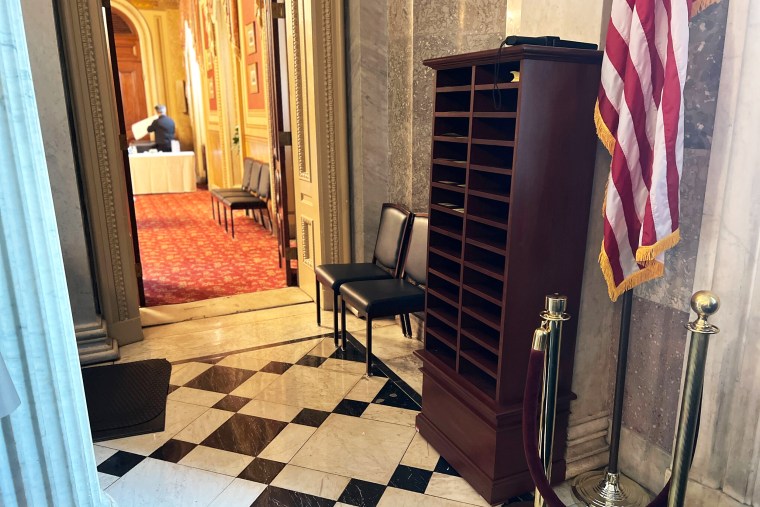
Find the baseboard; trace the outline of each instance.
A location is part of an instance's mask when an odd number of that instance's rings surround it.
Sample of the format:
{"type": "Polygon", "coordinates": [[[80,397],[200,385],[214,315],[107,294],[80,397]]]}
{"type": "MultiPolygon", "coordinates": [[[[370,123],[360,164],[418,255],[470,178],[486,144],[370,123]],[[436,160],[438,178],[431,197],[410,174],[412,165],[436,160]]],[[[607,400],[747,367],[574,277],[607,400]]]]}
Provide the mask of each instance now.
{"type": "Polygon", "coordinates": [[[566,456],[567,466],[567,478],[571,478],[591,470],[597,469],[607,464],[609,453],[609,445],[607,440],[609,423],[609,413],[605,411],[587,417],[569,421],[566,456]]]}
{"type": "Polygon", "coordinates": [[[105,323],[101,322],[86,326],[78,326],[75,331],[80,363],[83,366],[91,364],[113,361],[118,360],[120,356],[118,343],[109,336],[105,323]]]}

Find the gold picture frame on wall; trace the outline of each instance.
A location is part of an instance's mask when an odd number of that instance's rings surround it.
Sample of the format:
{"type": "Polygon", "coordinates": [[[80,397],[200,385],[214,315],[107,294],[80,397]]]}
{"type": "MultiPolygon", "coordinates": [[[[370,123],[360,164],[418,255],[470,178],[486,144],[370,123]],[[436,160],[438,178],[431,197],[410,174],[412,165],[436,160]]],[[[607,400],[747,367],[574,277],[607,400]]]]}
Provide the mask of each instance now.
{"type": "Polygon", "coordinates": [[[245,25],[245,28],[246,54],[252,54],[256,52],[256,35],[255,24],[256,23],[252,22],[245,25]]]}
{"type": "Polygon", "coordinates": [[[258,63],[252,63],[248,65],[249,87],[249,93],[259,93],[258,76],[258,63]]]}

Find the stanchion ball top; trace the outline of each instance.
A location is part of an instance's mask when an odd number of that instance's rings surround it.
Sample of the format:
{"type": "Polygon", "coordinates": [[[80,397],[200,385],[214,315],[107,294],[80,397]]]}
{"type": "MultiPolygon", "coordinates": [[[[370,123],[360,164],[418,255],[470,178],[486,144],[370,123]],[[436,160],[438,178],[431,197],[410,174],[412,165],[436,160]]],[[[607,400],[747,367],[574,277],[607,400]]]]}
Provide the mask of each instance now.
{"type": "Polygon", "coordinates": [[[720,306],[720,300],[716,294],[706,290],[695,292],[691,299],[691,307],[695,313],[696,313],[702,318],[706,318],[716,313],[720,306]]]}

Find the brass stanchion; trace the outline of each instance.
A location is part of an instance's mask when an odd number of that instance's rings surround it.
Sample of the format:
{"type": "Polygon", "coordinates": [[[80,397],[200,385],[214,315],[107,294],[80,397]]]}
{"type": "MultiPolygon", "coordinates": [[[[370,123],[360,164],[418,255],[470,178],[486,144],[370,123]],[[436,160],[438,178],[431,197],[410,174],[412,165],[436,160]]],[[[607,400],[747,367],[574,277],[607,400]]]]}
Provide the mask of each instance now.
{"type": "Polygon", "coordinates": [[[719,329],[706,320],[717,311],[720,305],[719,298],[709,291],[699,291],[692,296],[691,307],[698,316],[697,320],[688,324],[687,328],[692,332],[683,390],[678,429],[674,453],[670,492],[668,498],[668,507],[682,507],[684,503],[689,473],[701,406],[701,399],[704,381],[705,368],[710,335],[718,333],[719,329]]]}
{"type": "MultiPolygon", "coordinates": [[[[551,473],[556,413],[556,406],[562,332],[562,323],[570,318],[565,312],[567,305],[567,297],[559,294],[554,294],[545,297],[545,309],[540,315],[543,321],[542,326],[548,333],[544,366],[542,398],[539,427],[539,451],[546,476],[551,480],[551,473]]],[[[535,493],[534,507],[544,507],[545,503],[537,489],[535,493]]]]}
{"type": "MultiPolygon", "coordinates": [[[[545,475],[550,478],[551,472],[556,412],[556,406],[562,332],[562,323],[571,317],[565,312],[567,305],[567,296],[556,294],[545,296],[545,310],[540,313],[542,323],[536,330],[534,334],[533,349],[545,351],[544,359],[539,420],[538,452],[545,475]]],[[[536,488],[533,502],[520,503],[518,507],[542,507],[546,505],[544,500],[536,488]]]]}

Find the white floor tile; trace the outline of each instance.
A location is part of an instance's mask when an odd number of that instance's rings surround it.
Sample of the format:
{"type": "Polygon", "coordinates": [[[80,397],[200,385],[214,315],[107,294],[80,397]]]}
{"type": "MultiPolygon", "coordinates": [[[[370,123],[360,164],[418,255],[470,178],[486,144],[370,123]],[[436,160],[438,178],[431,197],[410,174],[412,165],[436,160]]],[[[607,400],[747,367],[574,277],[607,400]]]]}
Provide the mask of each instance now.
{"type": "Polygon", "coordinates": [[[233,477],[223,475],[150,458],[146,458],[106,490],[120,507],[206,507],[232,483],[233,477]]]}
{"type": "Polygon", "coordinates": [[[266,487],[266,485],[241,479],[235,479],[213,502],[209,507],[249,507],[256,499],[266,487]]]}

